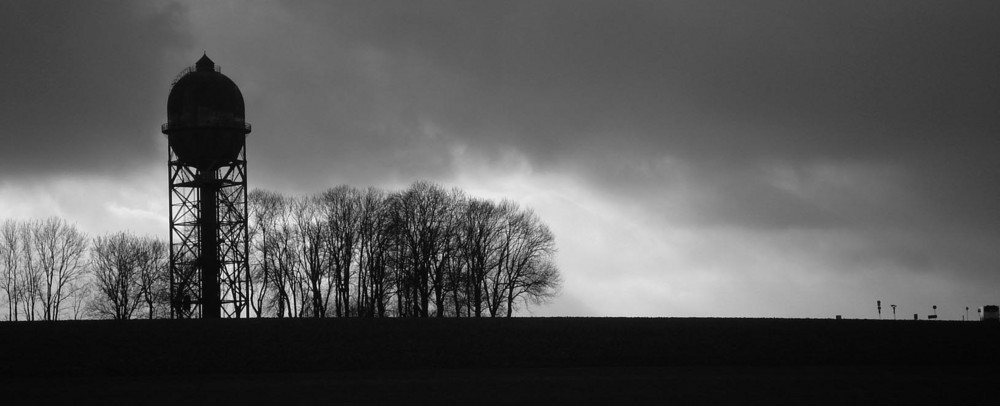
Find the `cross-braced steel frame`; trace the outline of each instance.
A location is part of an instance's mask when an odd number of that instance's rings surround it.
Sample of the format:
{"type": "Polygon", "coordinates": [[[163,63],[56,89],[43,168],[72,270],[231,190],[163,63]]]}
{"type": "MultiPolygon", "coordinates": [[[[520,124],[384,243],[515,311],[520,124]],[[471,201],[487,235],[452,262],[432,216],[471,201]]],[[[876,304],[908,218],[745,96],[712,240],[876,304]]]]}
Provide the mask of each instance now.
{"type": "Polygon", "coordinates": [[[245,144],[235,161],[205,171],[182,163],[170,147],[168,154],[170,237],[170,294],[172,318],[249,317],[248,294],[250,287],[248,252],[247,203],[245,144]]]}

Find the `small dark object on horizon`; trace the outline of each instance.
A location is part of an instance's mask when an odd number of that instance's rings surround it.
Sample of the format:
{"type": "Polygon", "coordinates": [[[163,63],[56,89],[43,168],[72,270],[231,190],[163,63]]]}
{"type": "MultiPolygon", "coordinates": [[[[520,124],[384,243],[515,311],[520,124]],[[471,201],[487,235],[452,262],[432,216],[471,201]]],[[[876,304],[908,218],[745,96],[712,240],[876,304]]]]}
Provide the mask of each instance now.
{"type": "Polygon", "coordinates": [[[1000,306],[996,305],[987,305],[983,307],[982,314],[983,312],[982,321],[1000,321],[1000,306]]]}

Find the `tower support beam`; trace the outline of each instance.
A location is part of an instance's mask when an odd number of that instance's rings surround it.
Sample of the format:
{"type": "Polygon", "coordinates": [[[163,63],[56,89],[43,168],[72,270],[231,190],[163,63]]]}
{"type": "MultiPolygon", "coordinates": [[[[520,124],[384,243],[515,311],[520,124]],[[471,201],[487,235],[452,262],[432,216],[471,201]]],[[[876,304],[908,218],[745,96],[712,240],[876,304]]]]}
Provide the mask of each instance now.
{"type": "Polygon", "coordinates": [[[218,182],[213,171],[206,171],[200,174],[202,183],[199,188],[200,202],[200,217],[199,221],[201,248],[202,254],[199,259],[202,275],[201,279],[203,296],[202,318],[211,319],[218,319],[221,314],[221,308],[219,278],[220,274],[220,262],[218,257],[219,227],[217,217],[218,182]]]}
{"type": "Polygon", "coordinates": [[[172,318],[200,318],[249,317],[249,280],[246,172],[245,147],[236,161],[213,170],[202,170],[184,165],[171,150],[168,159],[170,190],[170,290],[172,318]]]}

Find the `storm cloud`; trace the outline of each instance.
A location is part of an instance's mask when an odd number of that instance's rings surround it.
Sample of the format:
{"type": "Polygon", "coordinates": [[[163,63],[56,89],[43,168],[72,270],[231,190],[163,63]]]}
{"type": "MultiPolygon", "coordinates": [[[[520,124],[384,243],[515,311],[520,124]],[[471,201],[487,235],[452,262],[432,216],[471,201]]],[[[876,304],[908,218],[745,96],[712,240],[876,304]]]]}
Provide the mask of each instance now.
{"type": "Polygon", "coordinates": [[[160,122],[168,89],[163,82],[179,69],[167,63],[173,55],[191,46],[191,38],[183,32],[179,7],[152,7],[111,2],[8,2],[0,14],[0,35],[7,39],[0,46],[4,61],[0,66],[0,75],[4,83],[0,106],[4,146],[0,151],[0,169],[5,177],[40,176],[71,172],[124,171],[146,161],[160,158],[162,137],[150,123],[160,122]]]}
{"type": "MultiPolygon", "coordinates": [[[[555,230],[566,284],[563,297],[544,314],[709,315],[828,315],[837,312],[871,317],[870,302],[880,299],[912,307],[981,305],[996,300],[1000,257],[1000,167],[993,160],[1000,152],[1000,7],[990,2],[941,2],[537,1],[489,2],[440,1],[349,1],[341,2],[171,2],[152,5],[125,3],[4,3],[0,31],[5,36],[3,74],[0,203],[25,208],[23,194],[52,196],[56,208],[79,179],[142,192],[94,204],[139,207],[144,214],[165,210],[165,193],[155,192],[167,150],[159,131],[171,79],[205,52],[242,88],[253,130],[247,143],[251,184],[292,194],[314,193],[339,183],[395,188],[421,178],[495,197],[509,197],[536,208],[555,230]]],[[[145,216],[153,233],[163,219],[145,216]]],[[[38,210],[16,209],[10,215],[36,215],[38,210]]]]}

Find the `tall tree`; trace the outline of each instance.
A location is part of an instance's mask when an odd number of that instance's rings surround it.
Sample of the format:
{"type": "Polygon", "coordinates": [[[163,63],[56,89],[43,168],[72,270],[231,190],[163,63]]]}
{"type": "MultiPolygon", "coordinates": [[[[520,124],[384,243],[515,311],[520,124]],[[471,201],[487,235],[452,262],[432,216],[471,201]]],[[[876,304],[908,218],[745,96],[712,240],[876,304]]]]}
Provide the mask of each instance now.
{"type": "Polygon", "coordinates": [[[9,219],[0,224],[0,265],[2,289],[4,290],[7,301],[8,312],[7,320],[18,320],[22,295],[19,290],[22,284],[22,262],[23,244],[21,228],[22,224],[9,219]]]}
{"type": "Polygon", "coordinates": [[[41,295],[42,277],[41,269],[38,265],[35,260],[37,256],[34,247],[34,236],[31,225],[34,223],[25,222],[17,229],[21,243],[21,264],[17,279],[18,284],[17,289],[18,300],[22,305],[22,315],[26,321],[34,321],[38,315],[37,309],[41,295]]]}
{"type": "Polygon", "coordinates": [[[41,278],[38,294],[44,320],[58,320],[63,301],[70,296],[72,283],[83,274],[85,267],[85,257],[87,246],[87,237],[74,226],[61,219],[55,217],[27,223],[31,234],[30,249],[32,257],[29,265],[41,278]]]}
{"type": "Polygon", "coordinates": [[[120,232],[106,236],[100,236],[95,239],[91,252],[91,270],[97,294],[95,298],[91,303],[91,312],[99,318],[130,319],[141,303],[140,278],[141,247],[135,237],[124,232],[120,232]]]}
{"type": "Polygon", "coordinates": [[[335,315],[338,317],[350,315],[351,302],[350,297],[352,274],[351,270],[357,248],[358,240],[361,205],[360,195],[357,190],[346,186],[342,186],[329,190],[320,196],[319,201],[322,207],[325,224],[325,240],[326,256],[331,267],[335,304],[335,315]]]}
{"type": "Polygon", "coordinates": [[[278,246],[275,240],[277,236],[277,229],[284,206],[285,200],[279,193],[256,189],[248,194],[250,249],[250,302],[251,310],[257,317],[261,317],[265,311],[265,305],[274,297],[269,295],[274,288],[276,269],[274,265],[278,246]]]}
{"type": "Polygon", "coordinates": [[[304,307],[301,303],[302,292],[305,291],[300,270],[300,252],[294,217],[291,210],[294,200],[286,197],[282,199],[282,203],[279,207],[274,235],[271,239],[274,244],[274,251],[273,262],[270,267],[273,271],[273,279],[276,293],[273,300],[273,306],[277,317],[298,317],[302,315],[304,307]]]}
{"type": "Polygon", "coordinates": [[[436,247],[431,258],[432,287],[434,291],[435,303],[435,316],[444,318],[446,311],[446,297],[450,290],[449,284],[453,273],[453,267],[460,266],[460,262],[454,260],[460,253],[461,204],[465,196],[459,189],[453,189],[452,191],[442,194],[439,208],[437,212],[439,219],[439,230],[436,237],[436,247]]]}
{"type": "Polygon", "coordinates": [[[168,312],[169,300],[169,268],[168,259],[169,253],[165,242],[151,237],[141,237],[136,243],[140,253],[138,257],[139,275],[139,294],[146,308],[146,317],[151,320],[161,314],[168,312]]]}
{"type": "Polygon", "coordinates": [[[390,193],[372,187],[363,191],[342,185],[315,196],[294,198],[259,190],[250,193],[252,311],[259,317],[269,315],[280,317],[378,317],[481,316],[488,312],[491,317],[511,316],[520,304],[539,304],[556,294],[560,281],[554,258],[555,247],[551,232],[533,212],[521,210],[514,202],[470,198],[457,189],[449,191],[429,182],[417,182],[404,190],[390,193]]]}
{"type": "Polygon", "coordinates": [[[96,238],[90,251],[90,271],[96,295],[91,301],[90,310],[93,315],[100,318],[129,319],[144,316],[151,319],[166,313],[169,300],[167,289],[167,248],[165,242],[149,237],[139,237],[127,232],[120,232],[96,238]]]}
{"type": "Polygon", "coordinates": [[[296,199],[293,204],[295,230],[298,243],[301,265],[307,284],[308,284],[304,304],[308,306],[306,310],[310,316],[319,318],[326,317],[330,294],[334,285],[328,280],[331,274],[329,264],[328,252],[326,248],[327,238],[327,224],[323,221],[319,199],[315,197],[307,197],[300,199],[296,199]]]}
{"type": "MultiPolygon", "coordinates": [[[[488,286],[489,274],[494,271],[498,265],[498,239],[503,212],[503,208],[490,201],[472,198],[466,201],[463,208],[460,246],[462,250],[461,256],[465,265],[464,289],[467,294],[468,305],[472,306],[471,313],[476,317],[481,317],[483,313],[483,305],[486,300],[486,293],[488,286]]],[[[456,275],[455,278],[462,278],[462,275],[456,275]]]]}
{"type": "Polygon", "coordinates": [[[511,262],[512,250],[516,243],[517,234],[513,230],[512,224],[518,215],[519,209],[515,203],[504,199],[497,206],[495,234],[492,235],[492,240],[489,244],[494,251],[490,259],[482,280],[482,288],[483,300],[490,317],[496,317],[502,314],[502,308],[506,301],[506,289],[505,266],[511,262]]]}
{"type": "Polygon", "coordinates": [[[519,211],[508,217],[508,221],[504,230],[505,240],[509,245],[504,248],[505,254],[501,263],[502,278],[505,288],[507,317],[511,317],[515,307],[515,301],[524,295],[526,299],[538,304],[555,294],[559,281],[558,272],[552,260],[555,253],[554,236],[532,210],[519,211]]]}
{"type": "Polygon", "coordinates": [[[390,252],[393,232],[389,207],[386,193],[376,188],[368,188],[361,197],[358,239],[359,249],[358,283],[357,296],[359,315],[371,317],[385,317],[387,313],[387,306],[390,302],[391,297],[390,252]]]}
{"type": "MultiPolygon", "coordinates": [[[[439,265],[446,260],[446,248],[450,217],[450,200],[446,191],[439,186],[425,182],[417,182],[401,194],[398,217],[400,221],[402,241],[408,260],[405,266],[407,287],[413,299],[415,315],[421,317],[428,317],[432,292],[443,299],[439,293],[443,293],[443,268],[439,265]]],[[[439,299],[435,304],[442,303],[439,299]]]]}

